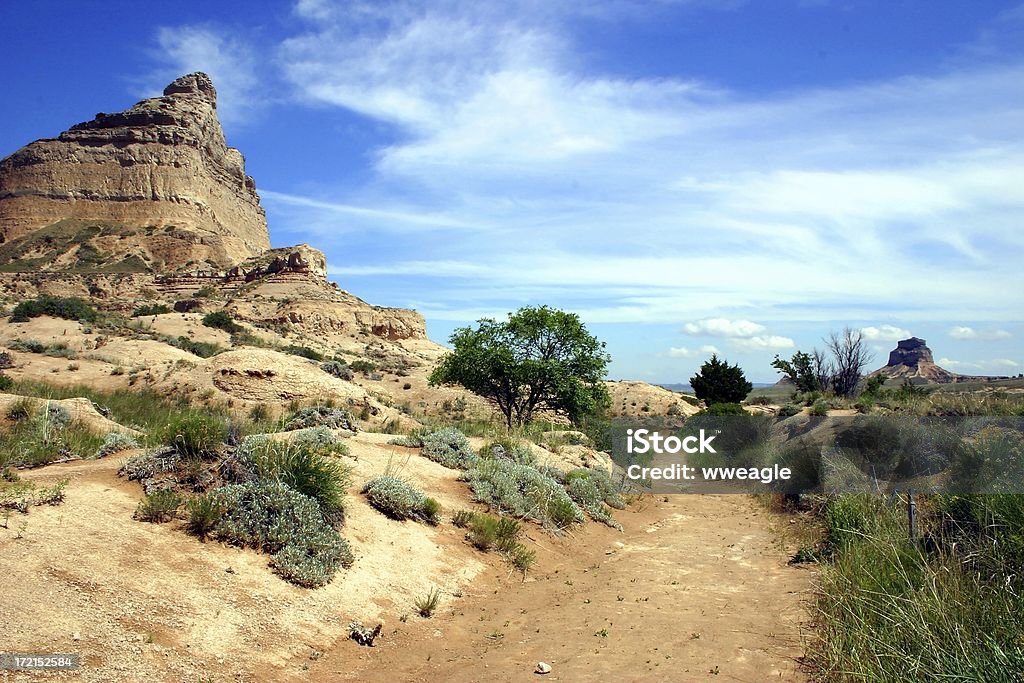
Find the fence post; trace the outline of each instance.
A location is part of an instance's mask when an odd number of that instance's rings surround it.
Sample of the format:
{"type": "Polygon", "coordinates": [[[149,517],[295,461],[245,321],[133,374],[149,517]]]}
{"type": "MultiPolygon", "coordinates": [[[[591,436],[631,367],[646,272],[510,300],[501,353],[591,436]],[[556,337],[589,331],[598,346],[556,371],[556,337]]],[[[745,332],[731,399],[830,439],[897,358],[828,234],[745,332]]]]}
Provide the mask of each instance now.
{"type": "Polygon", "coordinates": [[[908,501],[907,503],[908,525],[909,537],[911,541],[916,540],[916,505],[914,499],[914,493],[912,487],[907,490],[908,501]]]}

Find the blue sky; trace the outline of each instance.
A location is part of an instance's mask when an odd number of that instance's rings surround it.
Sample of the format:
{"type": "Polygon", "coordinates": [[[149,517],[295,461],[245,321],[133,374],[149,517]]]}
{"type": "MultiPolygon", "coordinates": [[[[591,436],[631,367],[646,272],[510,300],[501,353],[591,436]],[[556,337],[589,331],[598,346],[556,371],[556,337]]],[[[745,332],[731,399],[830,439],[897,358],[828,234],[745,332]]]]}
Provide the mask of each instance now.
{"type": "Polygon", "coordinates": [[[104,111],[123,109],[184,73],[201,69],[214,77],[228,142],[242,150],[267,210],[274,246],[308,242],[326,251],[333,280],[371,303],[417,308],[427,317],[429,336],[443,342],[455,327],[531,304],[548,304],[577,312],[610,347],[612,377],[684,382],[713,350],[742,365],[754,381],[774,381],[771,357],[811,347],[845,324],[866,330],[881,365],[898,337],[923,336],[946,368],[970,374],[1015,374],[1024,371],[1024,273],[1024,3],[837,0],[700,0],[345,2],[341,1],[158,3],[36,1],[5,6],[0,35],[7,64],[0,114],[0,155],[104,111]]]}

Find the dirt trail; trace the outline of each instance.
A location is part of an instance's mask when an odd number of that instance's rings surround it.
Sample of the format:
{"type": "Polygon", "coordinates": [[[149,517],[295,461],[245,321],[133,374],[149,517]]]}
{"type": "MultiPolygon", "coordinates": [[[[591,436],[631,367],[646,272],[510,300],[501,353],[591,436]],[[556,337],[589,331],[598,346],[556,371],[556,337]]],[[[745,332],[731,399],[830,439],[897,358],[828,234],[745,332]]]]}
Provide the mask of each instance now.
{"type": "Polygon", "coordinates": [[[491,681],[696,680],[757,682],[806,680],[797,662],[802,652],[800,634],[810,582],[809,571],[789,566],[772,527],[779,521],[746,496],[678,496],[650,501],[639,511],[619,513],[623,534],[592,523],[574,539],[555,542],[541,533],[531,533],[540,560],[525,583],[503,572],[479,577],[465,597],[453,600],[429,621],[411,615],[406,623],[387,624],[381,641],[372,649],[340,641],[322,658],[309,664],[308,681],[491,681]],[[551,664],[554,670],[544,677],[533,673],[538,660],[551,664]]]}
{"type": "MultiPolygon", "coordinates": [[[[571,538],[556,538],[527,524],[527,543],[539,557],[525,582],[496,555],[475,552],[463,539],[464,532],[448,523],[436,528],[387,520],[354,494],[345,533],[356,545],[358,563],[324,588],[312,592],[286,583],[267,570],[267,556],[215,543],[200,543],[175,527],[134,522],[130,517],[142,493],[137,484],[117,478],[118,459],[66,463],[23,474],[44,484],[68,476],[67,500],[58,507],[38,507],[0,527],[0,574],[4,575],[0,614],[0,651],[81,653],[86,666],[76,673],[38,676],[0,671],[0,681],[70,679],[86,681],[492,681],[533,680],[537,661],[549,662],[555,670],[543,678],[562,681],[627,680],[799,681],[800,629],[810,572],[790,567],[771,527],[779,521],[746,496],[674,496],[668,501],[648,497],[628,511],[617,512],[623,533],[590,522],[571,538]],[[383,618],[386,626],[376,648],[362,648],[347,638],[347,625],[353,617],[371,625],[383,618]],[[433,585],[444,592],[440,608],[431,620],[415,616],[413,603],[433,585]]],[[[404,470],[438,496],[448,511],[467,506],[465,486],[454,472],[422,458],[411,458],[404,470]]],[[[362,480],[394,460],[377,435],[360,435],[356,471],[362,480]]]]}

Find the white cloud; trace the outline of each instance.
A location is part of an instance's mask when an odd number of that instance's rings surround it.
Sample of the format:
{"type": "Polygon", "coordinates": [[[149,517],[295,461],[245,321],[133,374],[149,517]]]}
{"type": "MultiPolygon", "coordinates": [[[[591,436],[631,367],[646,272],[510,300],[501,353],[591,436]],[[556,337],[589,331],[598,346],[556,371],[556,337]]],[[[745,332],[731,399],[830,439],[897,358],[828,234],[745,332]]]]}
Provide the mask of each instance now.
{"type": "Polygon", "coordinates": [[[878,326],[870,326],[861,328],[861,332],[865,339],[876,341],[896,341],[908,338],[912,336],[909,330],[886,324],[878,326]]]}
{"type": "Polygon", "coordinates": [[[713,345],[702,345],[696,351],[685,347],[670,347],[668,356],[674,358],[688,358],[696,356],[703,357],[720,354],[719,349],[713,345]]]}
{"type": "Polygon", "coordinates": [[[1021,367],[1021,364],[1013,360],[1009,359],[1001,358],[996,358],[998,359],[993,359],[990,363],[993,367],[1010,368],[1010,369],[1017,368],[1021,367]]]}
{"type": "Polygon", "coordinates": [[[985,372],[1012,372],[1022,367],[1021,363],[1008,358],[999,358],[983,361],[962,361],[946,358],[941,358],[936,362],[939,366],[968,373],[974,372],[978,373],[985,372]]]}
{"type": "Polygon", "coordinates": [[[1012,337],[1011,333],[1001,329],[977,330],[968,326],[956,326],[950,329],[948,333],[950,337],[961,340],[994,341],[1008,339],[1012,337]]]}
{"type": "Polygon", "coordinates": [[[781,350],[793,348],[795,344],[794,340],[788,337],[773,335],[760,335],[747,338],[740,338],[732,340],[732,345],[739,350],[748,351],[781,350]]]}
{"type": "Polygon", "coordinates": [[[748,320],[731,320],[723,318],[707,318],[696,322],[686,323],[683,329],[687,334],[723,337],[750,337],[767,331],[764,326],[748,320]]]}
{"type": "Polygon", "coordinates": [[[184,74],[199,71],[207,73],[213,81],[217,90],[217,108],[219,118],[225,122],[242,122],[267,101],[266,93],[259,91],[259,80],[256,74],[257,58],[251,46],[240,37],[205,26],[186,25],[160,28],[157,33],[157,50],[152,51],[161,67],[149,77],[149,88],[158,92],[174,79],[184,74]]]}

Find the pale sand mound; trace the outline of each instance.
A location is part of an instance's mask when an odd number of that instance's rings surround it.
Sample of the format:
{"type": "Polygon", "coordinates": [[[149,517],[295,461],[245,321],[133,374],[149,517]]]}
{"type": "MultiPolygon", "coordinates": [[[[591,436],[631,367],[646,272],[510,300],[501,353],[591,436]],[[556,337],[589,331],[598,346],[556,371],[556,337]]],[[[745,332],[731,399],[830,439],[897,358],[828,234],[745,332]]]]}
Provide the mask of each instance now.
{"type": "Polygon", "coordinates": [[[688,416],[699,412],[700,408],[687,402],[677,393],[659,386],[637,381],[614,381],[605,383],[608,388],[611,399],[611,413],[615,416],[665,416],[671,412],[681,415],[688,416]]]}
{"type": "Polygon", "coordinates": [[[193,680],[266,680],[258,671],[288,669],[299,671],[314,653],[346,641],[348,622],[355,619],[372,624],[386,615],[389,629],[397,625],[397,616],[415,613],[414,602],[436,587],[443,591],[442,608],[489,564],[501,565],[500,557],[478,553],[463,541],[464,532],[448,523],[451,511],[470,506],[465,485],[456,481],[458,473],[402,449],[381,444],[391,435],[361,434],[349,440],[355,458],[344,458],[355,470],[344,530],[357,558],[353,568],[340,571],[331,584],[317,590],[301,589],[278,578],[268,566],[269,556],[213,542],[202,543],[184,533],[179,522],[157,525],[131,519],[142,492],[138,484],[115,477],[123,458],[68,463],[26,472],[25,478],[45,483],[69,476],[66,501],[58,507],[35,507],[23,518],[27,525],[19,540],[17,519],[0,531],[0,551],[5,573],[4,601],[0,602],[0,623],[4,623],[4,650],[32,652],[53,651],[82,653],[87,664],[79,676],[84,681],[193,680]],[[389,470],[389,465],[444,505],[444,523],[436,528],[419,523],[393,521],[368,506],[358,491],[365,480],[389,470]]]}
{"type": "Polygon", "coordinates": [[[208,361],[214,384],[218,389],[240,399],[263,402],[278,402],[284,400],[325,398],[362,400],[365,396],[364,390],[350,382],[339,379],[321,370],[318,363],[287,354],[267,349],[244,348],[219,354],[208,361]]]}
{"type": "Polygon", "coordinates": [[[105,434],[111,432],[120,432],[132,435],[139,435],[140,432],[122,425],[105,417],[97,411],[92,402],[85,398],[75,398],[54,400],[26,397],[10,394],[0,394],[0,414],[6,415],[12,406],[19,401],[27,400],[33,403],[38,411],[45,410],[47,405],[52,404],[60,405],[69,411],[72,420],[80,423],[89,429],[99,434],[105,434]]]}

